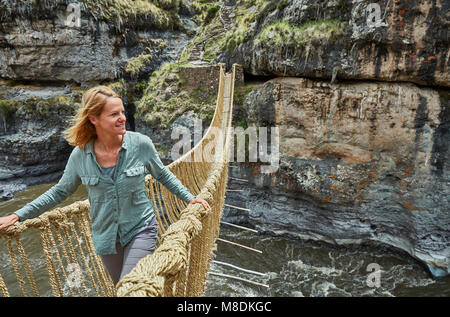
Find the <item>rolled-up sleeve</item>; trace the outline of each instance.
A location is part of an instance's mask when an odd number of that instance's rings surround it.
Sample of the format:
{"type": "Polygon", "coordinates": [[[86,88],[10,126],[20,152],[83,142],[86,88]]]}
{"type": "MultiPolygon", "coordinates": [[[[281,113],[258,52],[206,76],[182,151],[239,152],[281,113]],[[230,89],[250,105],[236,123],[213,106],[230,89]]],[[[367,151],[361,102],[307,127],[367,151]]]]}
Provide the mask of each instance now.
{"type": "Polygon", "coordinates": [[[146,165],[152,176],[174,194],[184,201],[187,202],[196,197],[190,193],[190,192],[171,171],[166,168],[160,159],[152,140],[148,137],[144,135],[144,139],[142,149],[143,151],[141,155],[143,155],[145,159],[146,165]]]}
{"type": "Polygon", "coordinates": [[[14,212],[19,217],[21,221],[32,218],[37,217],[46,211],[50,209],[67,198],[69,196],[75,192],[81,182],[78,172],[78,165],[75,157],[76,147],[70,155],[62,176],[58,183],[37,198],[20,209],[14,212]]]}

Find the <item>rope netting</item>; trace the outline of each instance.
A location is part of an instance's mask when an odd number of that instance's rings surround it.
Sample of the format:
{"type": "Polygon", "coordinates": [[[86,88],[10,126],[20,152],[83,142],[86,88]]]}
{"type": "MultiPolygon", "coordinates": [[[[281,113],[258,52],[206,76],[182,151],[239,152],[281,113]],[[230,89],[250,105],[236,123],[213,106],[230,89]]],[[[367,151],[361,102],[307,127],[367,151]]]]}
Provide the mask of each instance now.
{"type": "MultiPolygon", "coordinates": [[[[38,286],[42,286],[42,279],[47,280],[49,285],[44,293],[51,289],[52,296],[200,296],[204,294],[207,275],[216,247],[215,241],[219,233],[221,215],[224,205],[228,174],[228,163],[231,138],[230,132],[234,84],[235,64],[230,74],[225,74],[224,64],[220,64],[220,78],[215,113],[210,126],[202,139],[188,152],[166,167],[197,197],[207,200],[212,210],[205,210],[201,204],[188,205],[154,179],[151,175],[146,175],[146,191],[154,206],[159,226],[158,245],[153,253],[141,259],[133,270],[114,285],[99,256],[95,252],[91,234],[89,204],[88,200],[76,202],[68,206],[50,210],[35,218],[16,223],[0,232],[0,239],[5,242],[9,256],[9,260],[17,282],[13,282],[13,288],[19,288],[23,296],[41,296],[38,286]],[[31,263],[22,242],[24,234],[36,235],[36,229],[40,237],[41,259],[45,259],[46,272],[34,269],[35,261],[31,263]]],[[[0,295],[9,296],[11,290],[0,273],[0,295]]],[[[30,238],[34,244],[38,243],[36,238],[30,238]]]]}

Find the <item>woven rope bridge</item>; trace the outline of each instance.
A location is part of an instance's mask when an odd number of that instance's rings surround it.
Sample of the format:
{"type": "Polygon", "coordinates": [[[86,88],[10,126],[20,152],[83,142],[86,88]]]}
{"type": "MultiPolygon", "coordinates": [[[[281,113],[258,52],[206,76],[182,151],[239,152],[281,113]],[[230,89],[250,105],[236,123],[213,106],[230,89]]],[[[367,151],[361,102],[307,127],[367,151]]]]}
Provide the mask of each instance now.
{"type": "MultiPolygon", "coordinates": [[[[36,218],[26,220],[0,231],[1,243],[6,243],[10,259],[17,281],[13,287],[20,287],[23,296],[40,296],[38,285],[42,288],[42,282],[37,283],[35,275],[48,279],[49,288],[53,296],[202,296],[205,291],[205,284],[211,260],[213,259],[220,226],[220,219],[224,205],[228,174],[228,162],[231,136],[228,132],[231,126],[235,71],[234,64],[231,73],[225,73],[223,64],[220,64],[220,79],[215,113],[210,126],[202,139],[194,148],[172,163],[168,167],[194,195],[207,201],[211,207],[211,211],[204,210],[201,204],[189,205],[174,195],[150,176],[146,176],[146,190],[155,207],[156,216],[159,224],[158,245],[154,253],[141,259],[133,270],[114,285],[100,258],[95,252],[91,237],[89,207],[89,201],[79,201],[68,206],[51,210],[36,218]],[[43,272],[32,269],[36,261],[30,261],[26,253],[22,240],[24,235],[37,235],[36,230],[39,236],[46,268],[43,272]]],[[[0,273],[0,294],[8,296],[11,285],[7,285],[0,273]]]]}

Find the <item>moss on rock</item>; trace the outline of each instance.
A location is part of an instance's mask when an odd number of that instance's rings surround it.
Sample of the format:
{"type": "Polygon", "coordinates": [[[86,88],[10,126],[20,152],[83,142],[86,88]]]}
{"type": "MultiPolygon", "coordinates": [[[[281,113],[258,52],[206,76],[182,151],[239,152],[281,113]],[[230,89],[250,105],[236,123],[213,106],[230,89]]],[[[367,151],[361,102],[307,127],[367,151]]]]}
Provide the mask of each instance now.
{"type": "Polygon", "coordinates": [[[0,118],[2,119],[5,132],[6,134],[7,128],[7,120],[18,108],[20,104],[19,102],[13,99],[0,99],[0,118]]]}
{"type": "Polygon", "coordinates": [[[22,103],[21,109],[26,112],[31,112],[35,115],[39,117],[44,118],[48,117],[50,113],[58,112],[62,111],[66,111],[74,114],[79,105],[70,98],[64,95],[54,96],[56,97],[47,98],[33,97],[29,98],[22,103]]]}
{"type": "Polygon", "coordinates": [[[208,90],[196,87],[185,87],[179,75],[180,64],[176,63],[166,63],[158,70],[153,73],[149,80],[142,97],[136,104],[136,117],[141,119],[151,126],[156,127],[165,128],[178,117],[187,111],[192,110],[197,114],[199,118],[208,120],[212,119],[215,109],[215,104],[217,96],[215,90],[208,90]]]}
{"type": "Polygon", "coordinates": [[[261,33],[259,33],[255,40],[255,45],[273,46],[274,45],[278,46],[283,45],[305,46],[320,40],[325,39],[330,42],[335,40],[339,37],[344,34],[347,23],[334,19],[328,20],[309,21],[300,26],[292,26],[289,22],[281,20],[266,26],[261,33]]]}

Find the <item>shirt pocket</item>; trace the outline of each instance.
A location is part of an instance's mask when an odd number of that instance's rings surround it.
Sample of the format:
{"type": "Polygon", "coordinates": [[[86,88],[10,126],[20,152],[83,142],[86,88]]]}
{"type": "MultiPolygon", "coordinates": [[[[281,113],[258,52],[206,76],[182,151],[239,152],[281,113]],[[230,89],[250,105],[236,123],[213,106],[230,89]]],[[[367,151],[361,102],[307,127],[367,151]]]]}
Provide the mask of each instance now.
{"type": "Polygon", "coordinates": [[[99,182],[99,177],[97,176],[81,176],[82,185],[83,183],[86,186],[96,186],[99,182]]]}
{"type": "Polygon", "coordinates": [[[130,168],[125,171],[127,177],[131,177],[136,176],[143,175],[145,171],[145,168],[143,164],[138,164],[130,168]]]}
{"type": "Polygon", "coordinates": [[[124,171],[125,175],[122,181],[121,182],[121,186],[126,190],[124,191],[130,192],[138,190],[145,187],[145,166],[141,163],[139,163],[129,168],[124,171]]]}
{"type": "Polygon", "coordinates": [[[86,175],[88,176],[81,176],[81,181],[87,188],[90,202],[95,203],[100,201],[104,201],[104,194],[105,190],[100,185],[100,178],[97,176],[92,176],[86,175]]]}

